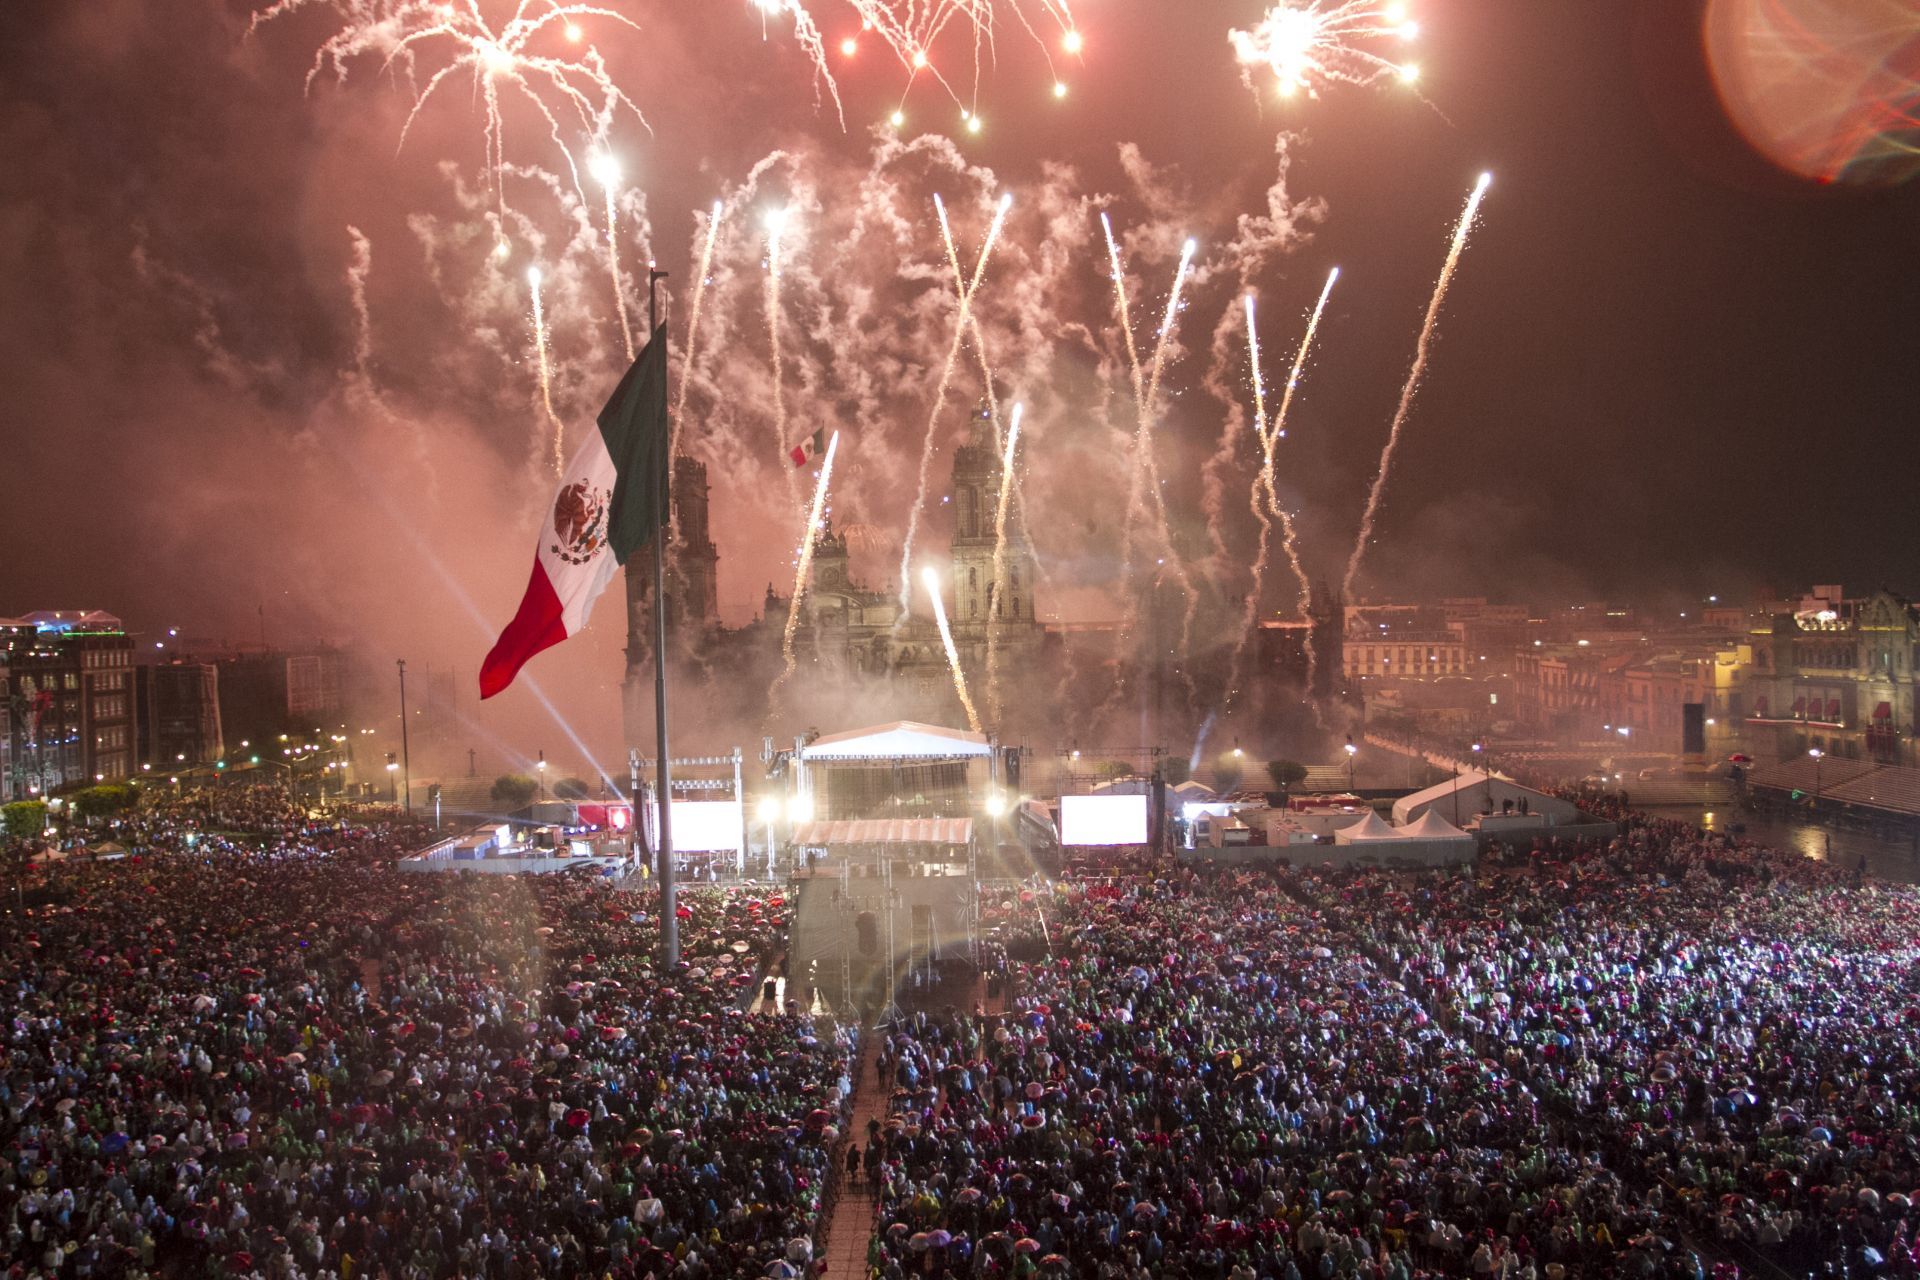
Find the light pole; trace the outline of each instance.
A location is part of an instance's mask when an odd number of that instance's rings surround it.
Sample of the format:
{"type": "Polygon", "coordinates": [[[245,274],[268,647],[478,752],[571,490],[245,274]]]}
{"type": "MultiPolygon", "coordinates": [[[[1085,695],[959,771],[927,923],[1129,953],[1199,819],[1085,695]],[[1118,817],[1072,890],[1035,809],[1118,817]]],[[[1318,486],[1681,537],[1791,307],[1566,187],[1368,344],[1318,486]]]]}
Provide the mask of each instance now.
{"type": "Polygon", "coordinates": [[[1347,735],[1344,747],[1348,760],[1349,768],[1349,791],[1357,795],[1357,790],[1355,778],[1355,760],[1357,753],[1357,747],[1353,741],[1351,735],[1347,735]]]}
{"type": "Polygon", "coordinates": [[[1819,747],[1809,748],[1809,754],[1814,760],[1816,772],[1816,783],[1813,801],[1813,806],[1816,811],[1821,797],[1821,763],[1824,753],[1819,747]]]}
{"type": "Polygon", "coordinates": [[[545,783],[547,764],[544,758],[544,749],[539,749],[536,769],[537,773],[538,795],[541,800],[546,799],[546,783],[545,783]]]}
{"type": "Polygon", "coordinates": [[[399,681],[400,707],[402,738],[402,779],[405,789],[405,812],[411,814],[410,765],[410,756],[405,688],[406,661],[400,658],[397,662],[399,681]]]}

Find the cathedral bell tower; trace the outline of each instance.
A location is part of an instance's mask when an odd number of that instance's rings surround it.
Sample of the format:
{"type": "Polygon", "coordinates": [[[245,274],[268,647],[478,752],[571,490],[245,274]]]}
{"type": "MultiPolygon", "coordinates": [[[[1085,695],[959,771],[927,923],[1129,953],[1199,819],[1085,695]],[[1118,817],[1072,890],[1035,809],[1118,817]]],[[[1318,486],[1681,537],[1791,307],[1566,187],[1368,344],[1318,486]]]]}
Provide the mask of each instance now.
{"type": "MultiPolygon", "coordinates": [[[[1023,537],[1017,509],[1008,511],[1005,526],[1005,567],[1004,598],[993,602],[994,553],[1003,459],[990,438],[973,440],[955,450],[952,478],[954,529],[951,547],[955,627],[984,628],[989,621],[1031,624],[1034,619],[1033,589],[1035,569],[1032,553],[1023,537]]],[[[976,412],[976,422],[989,416],[985,408],[976,412]]]]}

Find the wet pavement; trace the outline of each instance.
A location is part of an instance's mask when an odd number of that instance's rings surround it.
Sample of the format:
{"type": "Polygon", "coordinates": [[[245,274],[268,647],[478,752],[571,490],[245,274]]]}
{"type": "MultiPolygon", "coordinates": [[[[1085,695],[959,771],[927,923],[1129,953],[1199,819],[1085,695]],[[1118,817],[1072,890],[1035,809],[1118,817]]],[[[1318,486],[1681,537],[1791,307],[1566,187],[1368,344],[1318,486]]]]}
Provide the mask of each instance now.
{"type": "Polygon", "coordinates": [[[1646,805],[1643,811],[1658,817],[1680,818],[1711,830],[1729,832],[1743,825],[1742,837],[1778,848],[1795,850],[1818,860],[1827,860],[1849,869],[1865,856],[1868,874],[1885,879],[1920,883],[1920,859],[1913,839],[1887,839],[1860,830],[1830,828],[1819,824],[1745,813],[1730,805],[1711,807],[1696,805],[1646,805]]]}

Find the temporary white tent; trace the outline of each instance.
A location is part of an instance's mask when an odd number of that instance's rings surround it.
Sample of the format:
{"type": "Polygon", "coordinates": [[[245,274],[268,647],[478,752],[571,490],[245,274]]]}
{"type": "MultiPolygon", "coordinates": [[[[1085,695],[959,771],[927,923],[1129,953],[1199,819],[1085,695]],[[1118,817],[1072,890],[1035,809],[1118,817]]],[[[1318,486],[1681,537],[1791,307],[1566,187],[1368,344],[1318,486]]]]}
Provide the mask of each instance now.
{"type": "Polygon", "coordinates": [[[1432,841],[1456,841],[1471,844],[1475,843],[1474,837],[1453,825],[1440,816],[1438,809],[1430,807],[1417,821],[1400,829],[1406,837],[1432,841]]]}
{"type": "Polygon", "coordinates": [[[899,721],[817,738],[801,750],[801,758],[807,762],[916,759],[921,760],[950,760],[990,756],[993,750],[984,734],[908,721],[899,721]]]}
{"type": "Polygon", "coordinates": [[[1499,814],[1503,802],[1511,800],[1517,808],[1524,799],[1531,814],[1541,819],[1540,825],[1568,825],[1587,820],[1572,803],[1519,784],[1505,777],[1478,772],[1465,773],[1399,799],[1393,805],[1393,821],[1404,826],[1436,807],[1450,820],[1457,811],[1462,820],[1487,811],[1499,814]]]}
{"type": "Polygon", "coordinates": [[[1339,829],[1333,833],[1336,845],[1375,841],[1389,841],[1403,838],[1401,834],[1381,819],[1376,812],[1369,810],[1363,819],[1351,826],[1339,829]]]}

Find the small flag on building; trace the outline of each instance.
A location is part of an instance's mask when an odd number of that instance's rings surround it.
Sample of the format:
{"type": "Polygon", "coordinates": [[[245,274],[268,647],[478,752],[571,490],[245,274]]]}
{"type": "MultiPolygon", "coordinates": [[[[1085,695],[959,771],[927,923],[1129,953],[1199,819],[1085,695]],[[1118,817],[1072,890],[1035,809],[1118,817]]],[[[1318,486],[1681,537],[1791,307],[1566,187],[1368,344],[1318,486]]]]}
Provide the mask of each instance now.
{"type": "Polygon", "coordinates": [[[656,330],[597,418],[598,425],[569,464],[539,537],[531,578],[517,612],[483,662],[479,678],[481,698],[489,698],[507,688],[530,657],[582,631],[595,601],[632,553],[647,545],[666,521],[665,482],[668,459],[667,342],[664,326],[656,330]]]}
{"type": "Polygon", "coordinates": [[[824,429],[816,431],[800,444],[790,450],[789,456],[795,469],[804,468],[824,450],[824,429]]]}

